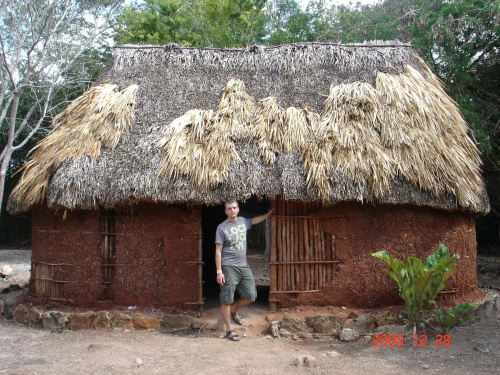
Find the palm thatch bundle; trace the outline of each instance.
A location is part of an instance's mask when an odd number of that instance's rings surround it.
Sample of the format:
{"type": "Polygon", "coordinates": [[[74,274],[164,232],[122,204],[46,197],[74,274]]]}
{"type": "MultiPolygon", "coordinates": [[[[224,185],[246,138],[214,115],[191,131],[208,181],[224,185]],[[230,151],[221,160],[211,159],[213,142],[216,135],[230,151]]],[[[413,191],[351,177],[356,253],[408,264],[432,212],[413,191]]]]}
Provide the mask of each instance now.
{"type": "Polygon", "coordinates": [[[268,97],[259,101],[259,103],[253,128],[252,126],[257,142],[257,149],[258,153],[266,164],[274,164],[276,154],[283,150],[283,142],[286,135],[285,123],[286,111],[280,106],[279,106],[275,97],[268,97]]]}
{"type": "MultiPolygon", "coordinates": [[[[308,155],[303,156],[306,169],[313,167],[319,169],[306,159],[312,152],[316,159],[320,158],[324,164],[321,169],[328,170],[333,167],[337,171],[356,184],[367,181],[371,187],[375,196],[380,198],[387,191],[394,174],[390,157],[380,143],[380,125],[377,120],[377,102],[376,91],[370,84],[357,82],[332,86],[321,117],[321,137],[329,141],[319,140],[319,147],[308,146],[308,155]]],[[[317,186],[321,196],[324,200],[328,201],[330,196],[330,189],[327,185],[322,174],[308,172],[309,178],[318,178],[317,182],[313,180],[308,181],[309,186],[317,186]]]]}
{"type": "Polygon", "coordinates": [[[257,142],[256,148],[258,153],[266,164],[274,164],[277,154],[284,152],[289,153],[296,150],[301,150],[314,134],[319,122],[319,116],[312,107],[307,107],[304,108],[290,107],[285,110],[279,106],[275,97],[269,97],[259,101],[252,128],[253,137],[257,142]]]}
{"type": "Polygon", "coordinates": [[[143,201],[215,204],[229,198],[244,200],[253,195],[271,198],[281,195],[287,199],[331,203],[347,200],[378,203],[423,205],[443,209],[486,213],[490,208],[480,173],[480,154],[468,134],[469,130],[455,103],[446,94],[441,83],[409,46],[396,41],[376,42],[362,44],[304,43],[273,47],[250,47],[242,49],[186,48],[175,46],[124,46],[116,49],[112,60],[101,74],[95,87],[74,102],[54,120],[54,131],[37,146],[9,203],[10,212],[25,212],[46,197],[48,206],[89,209],[143,201]],[[128,89],[118,92],[117,85],[128,89]]]}
{"type": "Polygon", "coordinates": [[[225,122],[218,121],[218,116],[212,111],[191,110],[173,122],[156,145],[163,150],[163,160],[159,172],[160,177],[164,175],[174,179],[180,175],[188,177],[192,184],[198,187],[212,187],[227,180],[229,165],[233,158],[238,158],[233,142],[230,137],[230,133],[225,132],[225,122]]]}
{"type": "Polygon", "coordinates": [[[461,206],[472,207],[480,198],[481,187],[480,168],[481,162],[479,152],[468,136],[468,128],[456,105],[445,93],[442,86],[433,74],[429,80],[408,65],[404,74],[396,75],[378,72],[375,87],[361,82],[342,84],[332,87],[322,115],[320,134],[304,151],[303,159],[308,178],[308,186],[316,187],[323,199],[328,200],[331,195],[327,180],[326,171],[332,168],[356,183],[368,182],[375,197],[383,197],[388,191],[394,179],[401,178],[437,196],[451,194],[456,196],[461,206]]]}
{"type": "Polygon", "coordinates": [[[398,174],[414,184],[437,195],[454,194],[462,207],[472,207],[479,199],[482,183],[480,176],[481,161],[479,152],[468,136],[469,129],[455,103],[446,95],[442,86],[434,75],[427,81],[418,71],[407,65],[407,73],[396,76],[378,73],[376,87],[379,93],[381,130],[381,138],[383,146],[389,148],[398,168],[398,174]]]}
{"type": "Polygon", "coordinates": [[[256,104],[254,99],[247,90],[244,83],[241,79],[231,79],[222,91],[222,95],[216,111],[216,121],[221,129],[232,138],[245,140],[250,137],[249,126],[255,111],[256,104]]]}
{"type": "Polygon", "coordinates": [[[255,101],[249,94],[243,82],[238,79],[231,79],[222,91],[222,96],[215,112],[211,111],[192,110],[172,122],[156,146],[163,149],[163,157],[158,176],[167,176],[171,178],[175,178],[180,175],[188,177],[192,184],[198,187],[211,188],[226,181],[230,164],[233,159],[238,159],[238,155],[235,150],[234,140],[247,139],[250,135],[248,129],[251,118],[255,110],[255,101]]]}
{"type": "Polygon", "coordinates": [[[53,129],[48,136],[44,139],[32,150],[33,154],[28,162],[23,166],[24,172],[19,182],[12,193],[12,198],[25,206],[31,206],[42,201],[45,197],[49,180],[57,168],[65,162],[73,159],[77,159],[84,154],[93,159],[98,159],[102,147],[115,148],[124,132],[128,131],[132,125],[134,118],[135,95],[138,88],[135,84],[121,91],[117,91],[118,85],[108,84],[93,87],[73,102],[53,119],[53,129]]]}

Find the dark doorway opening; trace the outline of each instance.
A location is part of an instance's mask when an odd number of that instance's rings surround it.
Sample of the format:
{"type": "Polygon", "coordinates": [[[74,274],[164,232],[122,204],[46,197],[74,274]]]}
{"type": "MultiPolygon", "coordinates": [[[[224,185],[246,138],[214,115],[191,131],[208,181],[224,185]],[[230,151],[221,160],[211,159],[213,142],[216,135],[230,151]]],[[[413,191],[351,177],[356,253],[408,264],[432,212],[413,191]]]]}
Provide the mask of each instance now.
{"type": "MultiPolygon", "coordinates": [[[[219,305],[219,286],[216,281],[215,254],[215,233],[218,225],[228,218],[224,212],[224,204],[214,206],[202,206],[201,212],[202,220],[202,238],[203,282],[203,295],[205,308],[211,308],[219,305]]],[[[265,238],[269,236],[268,226],[265,221],[252,227],[248,232],[247,243],[247,259],[256,279],[258,296],[256,302],[268,305],[269,295],[269,265],[267,249],[269,245],[265,238]]],[[[250,218],[264,214],[268,211],[270,204],[268,200],[263,199],[259,200],[255,197],[252,197],[244,203],[239,203],[240,210],[239,216],[250,218]]]]}

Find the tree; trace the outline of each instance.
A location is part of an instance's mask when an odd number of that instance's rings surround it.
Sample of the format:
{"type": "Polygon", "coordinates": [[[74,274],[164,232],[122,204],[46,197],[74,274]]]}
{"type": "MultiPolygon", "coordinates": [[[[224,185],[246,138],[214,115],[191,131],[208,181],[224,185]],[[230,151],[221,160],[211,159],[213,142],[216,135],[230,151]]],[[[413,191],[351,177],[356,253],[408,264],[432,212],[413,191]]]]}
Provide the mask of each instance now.
{"type": "Polygon", "coordinates": [[[434,0],[402,0],[398,2],[387,0],[374,5],[364,6],[357,4],[354,8],[340,7],[332,35],[332,40],[347,42],[361,42],[365,40],[384,39],[397,39],[411,44],[443,82],[448,92],[458,104],[462,113],[472,128],[474,137],[482,151],[484,162],[484,172],[493,213],[479,220],[478,231],[491,237],[495,232],[497,245],[499,240],[498,231],[500,220],[500,68],[499,60],[500,52],[500,0],[464,0],[456,1],[434,0]]]}
{"type": "Polygon", "coordinates": [[[201,47],[239,47],[259,42],[264,34],[264,17],[263,8],[265,4],[264,0],[147,0],[143,2],[126,7],[119,17],[121,27],[117,31],[116,40],[118,44],[130,43],[157,44],[177,43],[186,47],[194,46],[201,47]]]}
{"type": "Polygon", "coordinates": [[[94,50],[109,38],[108,32],[113,28],[110,22],[118,10],[122,1],[116,0],[0,0],[0,127],[5,141],[0,156],[0,208],[3,200],[5,181],[13,153],[23,148],[40,130],[45,128],[50,117],[60,110],[63,105],[90,82],[94,65],[94,50]]]}
{"type": "Polygon", "coordinates": [[[138,44],[165,44],[169,42],[181,44],[186,46],[197,45],[200,41],[201,37],[193,31],[193,24],[196,16],[192,10],[193,6],[188,0],[147,0],[140,4],[135,4],[125,7],[122,12],[118,17],[120,26],[115,37],[117,44],[133,43],[138,44]]]}
{"type": "Polygon", "coordinates": [[[267,10],[267,15],[268,19],[267,24],[268,34],[266,38],[268,45],[275,45],[302,42],[312,42],[327,39],[329,34],[333,27],[332,21],[335,16],[333,9],[329,9],[326,4],[325,0],[315,0],[309,1],[305,11],[301,9],[300,2],[293,0],[281,0],[272,2],[267,10]]]}

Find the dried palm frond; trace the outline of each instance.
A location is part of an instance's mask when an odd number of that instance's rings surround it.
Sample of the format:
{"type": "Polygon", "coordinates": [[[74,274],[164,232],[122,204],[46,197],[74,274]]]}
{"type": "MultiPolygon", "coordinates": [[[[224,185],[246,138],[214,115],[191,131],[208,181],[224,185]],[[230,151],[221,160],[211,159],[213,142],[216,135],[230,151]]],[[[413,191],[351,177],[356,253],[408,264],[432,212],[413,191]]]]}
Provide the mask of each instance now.
{"type": "Polygon", "coordinates": [[[230,79],[224,88],[216,111],[208,110],[191,110],[184,115],[174,120],[163,134],[156,146],[163,149],[159,176],[166,175],[172,178],[183,176],[187,177],[195,187],[211,188],[226,181],[231,161],[240,159],[234,145],[235,141],[247,139],[249,137],[248,128],[255,109],[255,101],[248,92],[243,81],[239,79],[230,79]]]}
{"type": "Polygon", "coordinates": [[[357,82],[332,86],[323,111],[318,135],[307,148],[307,152],[303,154],[303,165],[306,172],[308,185],[317,188],[322,198],[326,200],[331,195],[327,179],[327,172],[332,168],[357,184],[368,181],[375,196],[380,197],[387,191],[391,181],[394,177],[393,160],[381,144],[379,135],[380,123],[377,114],[378,107],[377,94],[373,86],[367,83],[357,82]],[[321,165],[315,165],[311,160],[321,161],[321,165]]]}
{"type": "Polygon", "coordinates": [[[53,129],[47,137],[40,142],[32,151],[32,155],[27,164],[23,167],[24,171],[18,184],[12,194],[12,198],[26,206],[30,206],[43,200],[52,173],[63,163],[69,160],[76,159],[85,154],[94,159],[99,157],[102,146],[112,149],[116,147],[122,134],[128,131],[132,125],[134,118],[135,95],[138,88],[136,85],[132,85],[121,91],[117,91],[117,85],[107,84],[93,87],[75,100],[64,110],[53,119],[53,129]]]}
{"type": "Polygon", "coordinates": [[[223,90],[219,104],[216,111],[191,110],[171,123],[156,146],[163,149],[163,156],[159,174],[174,178],[182,175],[188,178],[195,186],[209,188],[226,181],[231,160],[240,160],[235,148],[234,142],[255,140],[258,153],[267,164],[274,164],[276,153],[287,152],[302,148],[318,127],[320,117],[310,106],[303,109],[291,108],[285,110],[278,105],[276,99],[272,97],[263,99],[256,105],[254,98],[250,96],[241,80],[232,78],[223,90]]]}
{"type": "Polygon", "coordinates": [[[413,68],[407,66],[407,73],[396,76],[382,73],[378,73],[376,85],[383,109],[380,114],[382,126],[381,138],[384,146],[389,147],[398,167],[398,175],[438,196],[448,193],[455,194],[463,207],[470,207],[478,202],[482,184],[480,173],[481,162],[479,152],[468,136],[468,127],[459,111],[457,106],[445,92],[440,82],[428,71],[429,81],[413,68]]]}
{"type": "Polygon", "coordinates": [[[222,129],[234,139],[248,139],[250,135],[248,129],[254,114],[256,106],[255,100],[250,94],[246,88],[244,82],[240,79],[231,79],[222,91],[222,95],[216,111],[216,120],[222,129]]]}
{"type": "Polygon", "coordinates": [[[217,115],[213,111],[191,110],[171,123],[156,146],[162,149],[162,161],[159,172],[159,176],[166,175],[172,178],[185,175],[196,187],[210,188],[227,180],[230,162],[234,159],[238,161],[239,157],[235,150],[234,143],[231,139],[224,124],[217,122],[217,115]]]}
{"type": "Polygon", "coordinates": [[[275,160],[277,154],[283,152],[289,153],[295,150],[299,150],[307,144],[316,130],[320,121],[320,117],[312,108],[308,107],[302,109],[294,107],[284,109],[278,105],[276,98],[272,97],[268,97],[259,101],[256,112],[254,121],[251,129],[253,138],[256,140],[256,148],[258,153],[266,164],[274,164],[275,160]]]}
{"type": "Polygon", "coordinates": [[[266,164],[274,164],[276,155],[282,148],[282,144],[285,133],[285,110],[280,106],[279,106],[275,97],[270,97],[259,100],[252,128],[252,133],[257,142],[256,141],[257,152],[266,164]]]}
{"type": "Polygon", "coordinates": [[[290,107],[286,109],[285,120],[285,133],[282,140],[282,150],[288,153],[297,150],[302,149],[306,143],[310,140],[312,136],[318,128],[320,120],[320,116],[310,107],[302,108],[290,107]]]}
{"type": "Polygon", "coordinates": [[[306,173],[307,189],[317,189],[320,197],[325,201],[329,201],[330,195],[330,186],[327,173],[333,168],[333,160],[332,156],[333,142],[331,138],[327,132],[323,132],[312,137],[304,146],[302,153],[302,166],[306,173]]]}

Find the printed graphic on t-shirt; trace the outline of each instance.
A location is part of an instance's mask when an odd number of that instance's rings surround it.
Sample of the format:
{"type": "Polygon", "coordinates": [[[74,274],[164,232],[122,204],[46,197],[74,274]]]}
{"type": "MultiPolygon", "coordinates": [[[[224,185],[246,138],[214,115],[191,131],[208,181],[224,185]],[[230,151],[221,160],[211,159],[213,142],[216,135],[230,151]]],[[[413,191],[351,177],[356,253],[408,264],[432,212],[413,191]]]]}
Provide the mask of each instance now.
{"type": "Polygon", "coordinates": [[[244,224],[239,224],[241,225],[231,227],[229,232],[227,229],[224,232],[228,241],[230,242],[229,250],[244,250],[244,244],[246,240],[246,233],[247,229],[244,224]]]}

